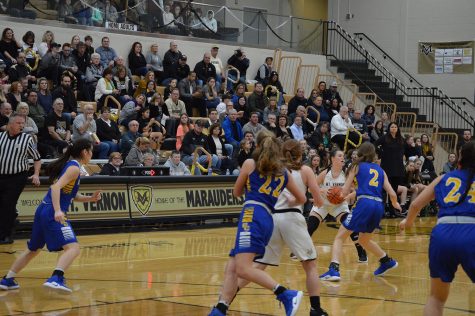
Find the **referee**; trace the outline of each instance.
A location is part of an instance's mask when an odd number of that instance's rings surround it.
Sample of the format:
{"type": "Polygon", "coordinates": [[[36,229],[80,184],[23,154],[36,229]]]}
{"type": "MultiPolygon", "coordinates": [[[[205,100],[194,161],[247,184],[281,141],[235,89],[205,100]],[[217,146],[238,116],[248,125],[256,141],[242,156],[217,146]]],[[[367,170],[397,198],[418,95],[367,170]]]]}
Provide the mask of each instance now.
{"type": "Polygon", "coordinates": [[[34,158],[34,173],[30,178],[34,185],[40,185],[39,174],[41,166],[40,154],[37,150],[33,138],[28,134],[22,133],[25,123],[25,117],[14,114],[10,116],[6,131],[0,133],[0,203],[1,207],[0,214],[0,244],[9,244],[13,243],[12,232],[16,218],[16,206],[18,199],[26,184],[28,177],[28,172],[29,168],[28,157],[34,158]]]}

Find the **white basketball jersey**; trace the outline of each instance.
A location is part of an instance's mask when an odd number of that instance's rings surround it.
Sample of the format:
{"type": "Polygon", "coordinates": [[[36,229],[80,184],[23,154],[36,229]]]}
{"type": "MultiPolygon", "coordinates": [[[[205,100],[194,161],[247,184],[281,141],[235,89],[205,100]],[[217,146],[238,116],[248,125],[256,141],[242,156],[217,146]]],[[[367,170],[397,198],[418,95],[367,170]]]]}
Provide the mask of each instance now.
{"type": "MultiPolygon", "coordinates": [[[[281,210],[285,209],[294,208],[299,209],[302,213],[303,211],[303,205],[293,206],[294,207],[289,207],[287,197],[289,196],[293,196],[286,188],[281,194],[278,199],[277,203],[276,203],[274,208],[277,210],[281,210]]],[[[307,187],[303,182],[301,175],[301,171],[299,170],[292,170],[291,173],[289,171],[290,176],[293,178],[294,182],[299,190],[305,194],[303,195],[305,195],[307,191],[307,187]]]]}
{"type": "MultiPolygon", "coordinates": [[[[324,179],[323,184],[319,187],[323,188],[328,189],[334,186],[336,186],[343,187],[346,181],[346,177],[344,172],[342,170],[340,173],[336,178],[334,178],[330,169],[327,173],[324,179]]],[[[335,205],[331,203],[327,200],[326,196],[323,196],[324,200],[324,204],[323,207],[334,207],[335,205]]],[[[340,204],[346,204],[347,206],[347,202],[346,201],[340,204]]]]}

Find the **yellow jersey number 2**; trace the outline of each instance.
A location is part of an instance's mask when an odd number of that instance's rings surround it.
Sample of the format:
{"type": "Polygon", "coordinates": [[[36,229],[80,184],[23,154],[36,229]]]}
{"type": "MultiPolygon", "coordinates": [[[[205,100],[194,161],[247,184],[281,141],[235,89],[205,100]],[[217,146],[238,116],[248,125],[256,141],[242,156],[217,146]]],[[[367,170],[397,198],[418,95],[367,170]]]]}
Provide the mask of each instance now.
{"type": "Polygon", "coordinates": [[[370,168],[370,174],[373,175],[373,176],[369,182],[370,187],[371,186],[378,187],[379,183],[378,181],[379,173],[376,169],[374,169],[370,168]]]}

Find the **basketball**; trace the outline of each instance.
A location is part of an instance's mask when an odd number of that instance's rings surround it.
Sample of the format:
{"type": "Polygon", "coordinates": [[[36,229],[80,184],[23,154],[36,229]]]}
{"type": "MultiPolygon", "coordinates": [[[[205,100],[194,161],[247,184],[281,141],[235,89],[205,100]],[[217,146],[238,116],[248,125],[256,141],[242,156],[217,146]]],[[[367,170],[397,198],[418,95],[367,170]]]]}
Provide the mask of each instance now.
{"type": "Polygon", "coordinates": [[[329,188],[327,192],[327,198],[330,203],[335,204],[339,204],[343,202],[344,200],[345,199],[341,196],[342,188],[338,186],[334,186],[334,187],[329,188]]]}

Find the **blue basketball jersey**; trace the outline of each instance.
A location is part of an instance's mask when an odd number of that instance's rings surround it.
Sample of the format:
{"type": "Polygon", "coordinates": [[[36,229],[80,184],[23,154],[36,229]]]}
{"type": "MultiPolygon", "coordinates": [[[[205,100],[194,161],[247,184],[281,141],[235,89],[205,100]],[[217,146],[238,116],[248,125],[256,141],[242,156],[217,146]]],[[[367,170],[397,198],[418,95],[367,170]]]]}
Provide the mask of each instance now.
{"type": "Polygon", "coordinates": [[[365,195],[382,198],[383,196],[384,174],[383,170],[378,164],[372,163],[361,163],[358,165],[359,169],[356,178],[356,192],[357,196],[365,195]]]}
{"type": "Polygon", "coordinates": [[[470,216],[475,217],[475,181],[468,183],[470,181],[469,176],[469,172],[465,170],[455,170],[444,175],[439,183],[435,187],[435,198],[440,208],[439,210],[438,217],[449,216],[470,216]],[[466,189],[468,185],[472,185],[464,201],[456,205],[459,201],[466,189]]]}
{"type": "Polygon", "coordinates": [[[287,185],[288,181],[288,175],[286,171],[282,176],[268,176],[262,175],[255,169],[249,176],[247,181],[246,188],[246,201],[254,201],[263,203],[269,207],[269,208],[273,209],[276,203],[279,196],[287,185]]]}
{"type": "MultiPolygon", "coordinates": [[[[73,180],[61,189],[60,194],[60,204],[62,212],[67,212],[73,199],[75,198],[79,189],[80,178],[79,176],[73,180]]],[[[58,178],[62,176],[70,166],[76,166],[80,168],[80,164],[75,160],[71,160],[66,163],[61,172],[58,178]]],[[[47,194],[43,200],[43,203],[52,205],[51,188],[47,191],[47,194]]]]}

